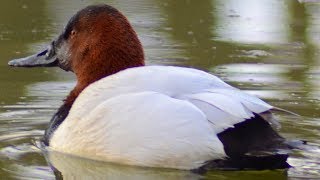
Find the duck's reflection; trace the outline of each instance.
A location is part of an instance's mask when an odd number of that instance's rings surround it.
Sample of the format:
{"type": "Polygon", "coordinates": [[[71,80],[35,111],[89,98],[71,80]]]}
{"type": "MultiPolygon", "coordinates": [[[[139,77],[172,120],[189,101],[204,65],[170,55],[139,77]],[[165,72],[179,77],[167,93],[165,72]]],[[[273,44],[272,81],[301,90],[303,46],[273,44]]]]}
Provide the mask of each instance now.
{"type": "Polygon", "coordinates": [[[140,167],[119,165],[111,163],[101,162],[85,159],[69,155],[51,151],[48,151],[44,153],[47,161],[51,167],[54,172],[56,179],[116,179],[128,179],[145,180],[153,179],[151,180],[172,179],[200,179],[203,177],[188,171],[161,169],[140,167]]]}

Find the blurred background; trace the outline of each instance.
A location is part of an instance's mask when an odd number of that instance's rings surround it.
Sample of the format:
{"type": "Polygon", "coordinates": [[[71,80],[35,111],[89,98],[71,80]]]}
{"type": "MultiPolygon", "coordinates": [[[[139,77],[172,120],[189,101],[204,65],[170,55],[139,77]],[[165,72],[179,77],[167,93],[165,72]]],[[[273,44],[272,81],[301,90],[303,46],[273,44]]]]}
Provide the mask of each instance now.
{"type": "MultiPolygon", "coordinates": [[[[0,159],[0,177],[6,179],[55,179],[54,172],[47,164],[44,154],[36,145],[41,137],[48,122],[65,97],[75,84],[75,76],[57,68],[18,69],[8,67],[7,62],[11,59],[26,56],[44,49],[51,40],[61,32],[71,16],[85,6],[98,3],[106,3],[119,9],[130,21],[137,32],[145,50],[147,65],[174,65],[198,68],[216,75],[231,84],[263,99],[272,105],[298,113],[301,117],[280,113],[276,115],[282,125],[281,134],[290,139],[307,140],[311,146],[307,150],[296,150],[288,162],[295,167],[285,171],[253,171],[235,172],[213,171],[203,175],[209,179],[245,179],[257,177],[261,179],[320,178],[320,172],[320,46],[320,1],[314,0],[203,0],[132,0],[128,1],[112,0],[106,1],[86,0],[55,1],[43,0],[36,1],[20,0],[0,1],[0,159]]],[[[134,172],[138,174],[137,179],[147,179],[152,178],[193,179],[204,178],[193,174],[177,172],[137,171],[123,167],[116,167],[119,176],[134,172]]],[[[97,167],[96,162],[85,161],[83,167],[97,167]]],[[[110,166],[104,166],[103,172],[110,170],[110,166]]],[[[94,170],[93,176],[99,174],[94,170]]]]}

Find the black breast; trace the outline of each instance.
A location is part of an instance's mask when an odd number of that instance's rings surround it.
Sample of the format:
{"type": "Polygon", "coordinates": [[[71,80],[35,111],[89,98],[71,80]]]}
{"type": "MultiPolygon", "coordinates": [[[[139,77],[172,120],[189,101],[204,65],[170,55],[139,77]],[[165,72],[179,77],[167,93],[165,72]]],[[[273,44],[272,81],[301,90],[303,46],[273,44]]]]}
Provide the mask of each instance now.
{"type": "Polygon", "coordinates": [[[58,110],[55,114],[50,121],[50,122],[45,132],[44,136],[43,141],[46,146],[49,146],[49,142],[51,137],[53,133],[65,119],[68,115],[71,107],[70,105],[63,104],[58,110]]]}

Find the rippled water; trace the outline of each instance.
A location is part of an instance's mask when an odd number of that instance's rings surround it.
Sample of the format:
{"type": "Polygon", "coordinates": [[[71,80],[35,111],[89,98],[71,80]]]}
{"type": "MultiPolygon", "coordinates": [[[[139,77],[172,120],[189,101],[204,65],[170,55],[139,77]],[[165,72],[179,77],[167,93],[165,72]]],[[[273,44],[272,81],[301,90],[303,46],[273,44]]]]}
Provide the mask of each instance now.
{"type": "Polygon", "coordinates": [[[108,1],[59,1],[44,0],[39,2],[31,1],[11,0],[10,2],[0,1],[0,160],[0,179],[53,179],[62,175],[67,179],[87,178],[132,179],[251,179],[255,178],[264,179],[320,179],[320,23],[320,2],[315,0],[240,0],[176,0],[143,0],[123,1],[118,0],[108,1]],[[266,171],[212,171],[202,176],[182,171],[130,167],[81,159],[60,154],[45,155],[39,148],[39,141],[50,118],[62,102],[75,83],[73,75],[58,69],[39,68],[35,69],[15,69],[7,67],[7,61],[12,58],[24,56],[37,51],[59,33],[71,15],[86,5],[99,2],[105,2],[118,8],[127,16],[134,26],[144,46],[148,64],[178,65],[199,68],[215,74],[231,84],[260,97],[275,106],[292,111],[302,116],[298,117],[282,113],[276,114],[282,125],[281,134],[287,138],[305,140],[310,144],[303,149],[295,151],[288,161],[293,167],[288,170],[266,171]],[[52,166],[58,169],[61,173],[54,173],[52,166]],[[53,164],[48,165],[45,158],[53,164]]]}

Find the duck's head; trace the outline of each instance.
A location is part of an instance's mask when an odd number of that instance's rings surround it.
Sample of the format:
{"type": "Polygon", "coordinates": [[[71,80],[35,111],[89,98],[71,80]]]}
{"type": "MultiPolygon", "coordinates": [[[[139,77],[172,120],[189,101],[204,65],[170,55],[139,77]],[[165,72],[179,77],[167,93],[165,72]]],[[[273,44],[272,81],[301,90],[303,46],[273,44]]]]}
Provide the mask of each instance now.
{"type": "Polygon", "coordinates": [[[85,8],[76,13],[69,21],[63,32],[57,38],[52,41],[46,50],[31,56],[13,60],[8,63],[10,66],[21,67],[31,67],[46,66],[48,67],[57,66],[67,71],[71,71],[76,74],[78,82],[76,88],[72,91],[78,91],[76,95],[89,84],[106,76],[110,75],[127,68],[140,66],[144,65],[144,53],[140,42],[135,32],[125,16],[116,9],[107,5],[93,5],[85,8]]]}

